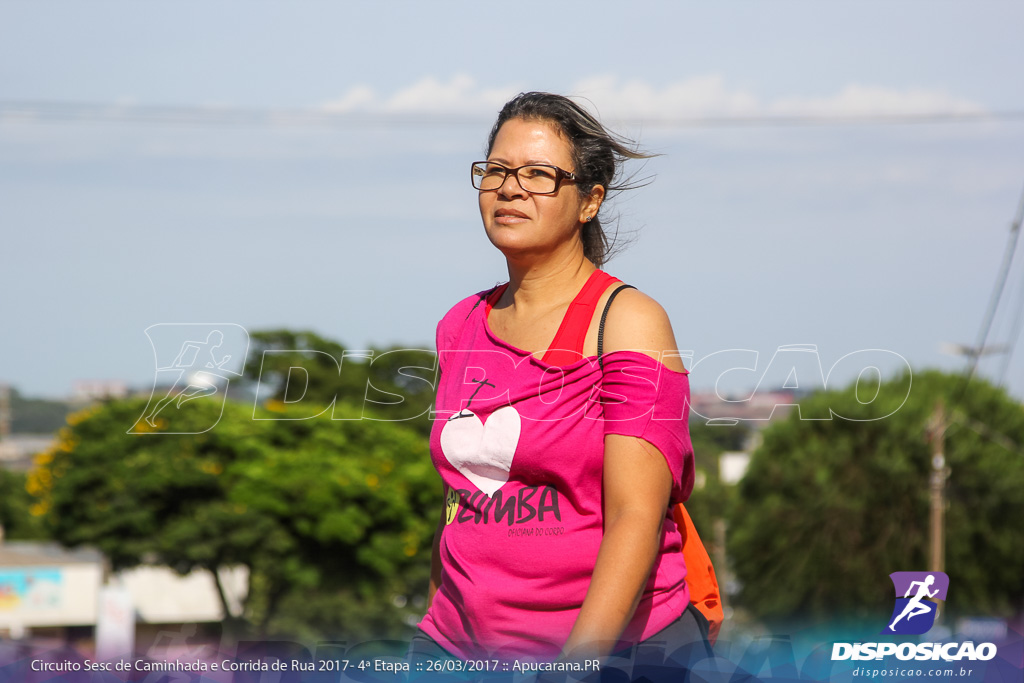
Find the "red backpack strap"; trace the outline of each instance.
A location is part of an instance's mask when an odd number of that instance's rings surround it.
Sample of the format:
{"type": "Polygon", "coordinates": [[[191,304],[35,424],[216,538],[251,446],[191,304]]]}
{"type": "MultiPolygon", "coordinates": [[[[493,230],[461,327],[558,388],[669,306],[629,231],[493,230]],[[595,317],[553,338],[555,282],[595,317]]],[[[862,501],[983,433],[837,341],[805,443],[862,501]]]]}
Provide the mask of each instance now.
{"type": "Polygon", "coordinates": [[[510,283],[505,283],[495,287],[486,294],[484,298],[486,302],[485,311],[485,317],[489,315],[490,311],[504,293],[508,287],[510,283]]]}
{"type": "Polygon", "coordinates": [[[542,359],[546,363],[558,366],[570,365],[582,357],[584,343],[600,298],[611,283],[620,281],[618,279],[598,269],[593,272],[577,295],[570,304],[550,346],[542,359]]]}

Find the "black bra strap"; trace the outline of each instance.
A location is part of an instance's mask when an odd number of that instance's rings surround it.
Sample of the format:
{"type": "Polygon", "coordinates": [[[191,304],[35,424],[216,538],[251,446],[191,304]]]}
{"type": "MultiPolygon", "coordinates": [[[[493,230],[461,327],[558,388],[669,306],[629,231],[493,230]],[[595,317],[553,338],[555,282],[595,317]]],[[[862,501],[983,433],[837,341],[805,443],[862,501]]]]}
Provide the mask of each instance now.
{"type": "Polygon", "coordinates": [[[599,326],[598,335],[597,355],[600,369],[603,373],[603,337],[606,320],[610,307],[616,296],[624,289],[636,289],[633,285],[623,284],[615,289],[608,298],[601,317],[599,326]]]}

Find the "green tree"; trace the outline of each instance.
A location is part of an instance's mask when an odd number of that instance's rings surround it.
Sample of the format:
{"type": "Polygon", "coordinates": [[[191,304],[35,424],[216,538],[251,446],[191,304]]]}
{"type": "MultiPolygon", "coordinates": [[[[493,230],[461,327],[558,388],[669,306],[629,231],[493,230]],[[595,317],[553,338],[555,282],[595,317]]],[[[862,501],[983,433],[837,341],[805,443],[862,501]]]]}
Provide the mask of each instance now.
{"type": "Polygon", "coordinates": [[[952,471],[947,486],[945,570],[951,578],[948,607],[952,612],[1008,615],[1020,609],[1024,595],[1024,537],[1020,522],[1024,517],[1024,408],[1003,391],[976,378],[960,397],[960,377],[929,371],[912,376],[908,374],[878,386],[877,396],[855,384],[842,391],[821,392],[801,402],[806,415],[839,414],[831,420],[800,420],[798,414],[765,430],[763,444],[754,454],[739,491],[740,499],[732,514],[728,547],[735,573],[742,584],[741,603],[759,617],[875,617],[891,608],[892,587],[887,575],[892,571],[928,569],[929,487],[933,449],[926,436],[940,399],[951,413],[945,433],[945,459],[952,471]]]}
{"type": "Polygon", "coordinates": [[[339,418],[383,420],[402,423],[426,435],[430,429],[429,410],[433,405],[436,356],[431,345],[418,349],[398,347],[353,351],[334,341],[320,336],[313,332],[280,329],[253,332],[250,337],[253,347],[244,368],[244,377],[252,386],[258,386],[258,401],[272,400],[289,406],[310,416],[326,414],[339,418]]]}
{"type": "Polygon", "coordinates": [[[54,432],[64,424],[66,417],[72,410],[67,402],[25,397],[16,388],[11,387],[10,393],[11,425],[11,433],[24,433],[45,434],[54,432]]]}
{"type": "Polygon", "coordinates": [[[8,540],[39,539],[45,538],[45,530],[38,516],[30,514],[31,505],[34,501],[26,489],[26,477],[23,473],[0,469],[0,523],[4,531],[4,537],[8,540]]]}
{"type": "Polygon", "coordinates": [[[171,415],[175,432],[211,430],[194,434],[162,434],[163,419],[150,434],[126,434],[144,412],[145,401],[114,401],[72,417],[55,448],[41,456],[28,484],[38,500],[35,511],[46,518],[55,538],[70,546],[89,544],[102,550],[116,570],[146,562],[164,564],[180,572],[242,565],[250,571],[250,586],[243,617],[256,635],[369,637],[401,634],[412,608],[402,601],[425,590],[430,543],[436,512],[437,485],[423,437],[396,424],[369,420],[306,419],[283,404],[272,404],[277,412],[226,402],[219,423],[220,401],[196,398],[171,415]],[[332,610],[310,610],[310,605],[331,604],[332,610]]]}
{"type": "MultiPolygon", "coordinates": [[[[323,418],[314,420],[277,420],[269,423],[268,444],[263,457],[248,459],[235,470],[240,479],[232,498],[250,509],[275,520],[298,542],[289,547],[280,581],[271,581],[283,565],[276,560],[261,570],[276,590],[268,590],[253,616],[273,631],[309,637],[326,634],[360,637],[400,635],[406,626],[403,620],[417,611],[415,598],[425,593],[429,572],[429,554],[437,512],[439,483],[430,461],[426,438],[396,423],[370,419],[335,421],[323,418]]],[[[277,417],[290,417],[287,409],[277,417]]]]}
{"type": "Polygon", "coordinates": [[[695,456],[695,466],[697,482],[691,495],[685,506],[704,544],[710,551],[714,549],[716,540],[712,523],[717,519],[724,519],[728,517],[735,498],[735,487],[722,483],[719,474],[719,460],[722,452],[742,450],[750,432],[745,425],[709,425],[700,420],[690,422],[689,429],[695,456]]]}

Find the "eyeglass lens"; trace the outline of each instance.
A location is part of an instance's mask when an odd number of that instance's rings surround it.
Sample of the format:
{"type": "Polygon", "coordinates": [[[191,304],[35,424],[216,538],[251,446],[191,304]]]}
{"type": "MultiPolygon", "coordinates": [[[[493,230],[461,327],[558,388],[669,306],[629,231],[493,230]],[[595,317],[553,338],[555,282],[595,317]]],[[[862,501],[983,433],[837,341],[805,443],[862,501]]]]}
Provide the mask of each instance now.
{"type": "Polygon", "coordinates": [[[524,166],[516,170],[509,169],[502,165],[493,163],[480,163],[473,165],[473,184],[476,189],[488,191],[495,190],[501,187],[509,173],[514,173],[522,189],[531,193],[551,193],[556,190],[558,182],[557,170],[553,167],[540,165],[524,166]]]}

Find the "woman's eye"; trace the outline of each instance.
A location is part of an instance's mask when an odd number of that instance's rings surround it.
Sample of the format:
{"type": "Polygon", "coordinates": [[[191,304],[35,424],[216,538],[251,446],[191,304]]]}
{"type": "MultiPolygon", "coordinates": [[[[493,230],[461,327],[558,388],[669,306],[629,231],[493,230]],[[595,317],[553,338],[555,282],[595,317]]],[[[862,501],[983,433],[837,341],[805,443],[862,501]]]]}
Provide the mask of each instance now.
{"type": "Polygon", "coordinates": [[[543,167],[529,167],[521,170],[523,171],[519,172],[529,178],[554,178],[554,170],[543,167]]]}
{"type": "Polygon", "coordinates": [[[490,176],[503,175],[506,170],[503,166],[494,165],[485,167],[484,174],[490,176]]]}

